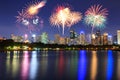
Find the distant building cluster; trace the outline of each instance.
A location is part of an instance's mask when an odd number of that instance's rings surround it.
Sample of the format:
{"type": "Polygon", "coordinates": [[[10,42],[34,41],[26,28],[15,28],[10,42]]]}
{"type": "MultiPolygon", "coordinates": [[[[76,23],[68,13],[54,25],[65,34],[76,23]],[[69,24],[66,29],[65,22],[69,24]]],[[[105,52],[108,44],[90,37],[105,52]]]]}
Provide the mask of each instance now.
{"type": "Polygon", "coordinates": [[[57,34],[55,36],[55,43],[57,44],[61,44],[76,45],[90,45],[88,44],[97,45],[111,45],[115,42],[113,40],[117,41],[115,40],[117,39],[113,39],[113,37],[107,33],[105,33],[101,34],[100,31],[98,31],[94,34],[87,34],[87,35],[83,32],[85,31],[82,31],[78,34],[73,30],[70,31],[70,36],[65,38],[59,36],[61,35],[57,34]]]}
{"type": "MultiPolygon", "coordinates": [[[[73,45],[90,45],[88,44],[97,45],[109,45],[116,44],[120,45],[120,30],[117,30],[117,34],[114,36],[110,35],[107,33],[106,32],[102,34],[101,33],[99,30],[95,33],[91,34],[85,34],[84,30],[83,32],[82,30],[78,35],[74,30],[70,30],[69,35],[68,37],[63,37],[58,34],[55,34],[54,36],[54,40],[50,40],[49,37],[48,33],[47,32],[43,32],[41,35],[37,35],[33,34],[31,37],[31,39],[28,39],[28,35],[26,34],[23,36],[17,36],[13,34],[11,34],[11,39],[15,41],[13,42],[23,42],[27,43],[40,42],[46,44],[58,44],[73,45]]],[[[0,41],[5,40],[5,38],[0,37],[0,41]]]]}

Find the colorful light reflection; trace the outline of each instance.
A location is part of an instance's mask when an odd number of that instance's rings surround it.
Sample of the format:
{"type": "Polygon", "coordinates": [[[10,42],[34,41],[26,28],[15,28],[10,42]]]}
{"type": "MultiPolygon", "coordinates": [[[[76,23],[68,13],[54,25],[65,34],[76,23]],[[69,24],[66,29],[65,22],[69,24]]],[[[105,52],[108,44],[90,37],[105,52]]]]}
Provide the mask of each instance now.
{"type": "Polygon", "coordinates": [[[112,50],[108,50],[108,55],[107,68],[107,80],[111,80],[113,72],[113,59],[112,54],[112,50]]]}
{"type": "Polygon", "coordinates": [[[117,79],[120,80],[120,52],[117,53],[118,58],[117,61],[118,59],[117,64],[117,72],[116,70],[117,74],[117,79]]]}
{"type": "Polygon", "coordinates": [[[64,58],[63,51],[60,51],[59,62],[58,67],[59,65],[59,77],[62,77],[63,75],[65,65],[64,67],[65,64],[64,63],[64,58]]]}
{"type": "Polygon", "coordinates": [[[29,72],[29,55],[28,51],[24,51],[23,54],[25,55],[23,55],[22,68],[21,77],[22,75],[22,80],[27,80],[27,79],[29,72]]]}
{"type": "Polygon", "coordinates": [[[78,64],[78,80],[84,80],[86,75],[86,69],[87,65],[85,64],[87,64],[86,55],[86,51],[84,50],[80,50],[79,52],[80,56],[78,64]]]}
{"type": "Polygon", "coordinates": [[[34,51],[33,50],[32,55],[30,66],[30,79],[35,79],[38,67],[37,57],[37,53],[38,52],[34,51]]]}
{"type": "Polygon", "coordinates": [[[97,69],[97,63],[98,63],[97,59],[97,55],[96,51],[92,51],[92,55],[91,68],[91,80],[95,80],[96,79],[97,69]]]}

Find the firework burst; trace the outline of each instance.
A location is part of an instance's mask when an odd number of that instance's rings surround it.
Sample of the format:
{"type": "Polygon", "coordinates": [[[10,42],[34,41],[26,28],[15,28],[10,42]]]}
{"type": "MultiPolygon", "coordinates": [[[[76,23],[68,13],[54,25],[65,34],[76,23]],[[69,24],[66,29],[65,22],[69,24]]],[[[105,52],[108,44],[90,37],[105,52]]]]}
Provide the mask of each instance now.
{"type": "Polygon", "coordinates": [[[28,14],[25,12],[24,12],[23,8],[21,12],[19,10],[18,12],[18,16],[15,17],[17,18],[16,22],[20,22],[26,18],[27,18],[28,14]]]}
{"type": "Polygon", "coordinates": [[[28,5],[25,10],[27,11],[25,12],[29,15],[26,17],[31,18],[35,17],[34,16],[38,14],[40,8],[41,9],[44,5],[45,7],[46,1],[40,1],[42,2],[37,1],[29,4],[28,5]]]}
{"type": "Polygon", "coordinates": [[[36,28],[40,25],[38,24],[43,25],[43,20],[36,15],[38,14],[40,7],[41,9],[44,5],[45,7],[46,1],[47,0],[45,0],[40,2],[36,1],[32,2],[28,4],[26,8],[22,9],[21,13],[19,10],[18,12],[18,16],[16,16],[17,20],[15,21],[21,25],[22,23],[22,26],[26,26],[31,33],[33,31],[39,28],[36,28]]]}
{"type": "Polygon", "coordinates": [[[21,25],[22,28],[22,26],[27,27],[24,29],[28,28],[27,29],[30,33],[34,31],[39,30],[39,27],[43,27],[40,25],[43,25],[43,21],[40,17],[36,16],[35,16],[32,18],[28,18],[27,14],[22,11],[21,14],[19,11],[18,14],[20,15],[16,16],[17,20],[16,19],[17,24],[21,25]],[[42,24],[41,22],[42,20],[42,24]]]}
{"type": "Polygon", "coordinates": [[[50,23],[55,26],[59,26],[57,27],[61,26],[62,28],[62,34],[64,34],[64,29],[66,25],[66,27],[70,27],[74,24],[75,24],[80,21],[82,17],[81,13],[73,11],[71,11],[69,7],[62,6],[58,6],[55,11],[50,17],[50,23]]]}
{"type": "Polygon", "coordinates": [[[107,9],[105,7],[103,10],[101,5],[93,5],[95,6],[91,6],[86,12],[85,15],[85,19],[84,19],[86,24],[90,25],[91,27],[92,25],[92,34],[93,32],[93,28],[95,27],[99,28],[103,28],[105,26],[106,20],[108,13],[107,9]]]}

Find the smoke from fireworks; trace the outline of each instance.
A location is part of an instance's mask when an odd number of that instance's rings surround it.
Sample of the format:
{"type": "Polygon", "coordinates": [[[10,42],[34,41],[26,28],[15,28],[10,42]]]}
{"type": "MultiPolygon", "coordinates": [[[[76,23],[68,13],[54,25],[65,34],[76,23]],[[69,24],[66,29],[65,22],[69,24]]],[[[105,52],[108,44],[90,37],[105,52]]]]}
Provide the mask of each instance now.
{"type": "Polygon", "coordinates": [[[86,24],[90,25],[91,27],[92,25],[92,34],[93,32],[93,28],[96,27],[101,28],[105,26],[106,20],[108,13],[107,9],[105,7],[103,10],[101,5],[93,5],[95,6],[91,6],[86,12],[85,15],[85,19],[84,19],[86,24]]]}
{"type": "Polygon", "coordinates": [[[57,10],[50,16],[50,23],[55,26],[59,26],[57,27],[61,26],[62,28],[62,34],[64,34],[64,30],[65,26],[68,27],[70,27],[78,22],[82,19],[82,17],[81,13],[73,11],[71,11],[69,7],[59,6],[55,9],[57,10]]]}

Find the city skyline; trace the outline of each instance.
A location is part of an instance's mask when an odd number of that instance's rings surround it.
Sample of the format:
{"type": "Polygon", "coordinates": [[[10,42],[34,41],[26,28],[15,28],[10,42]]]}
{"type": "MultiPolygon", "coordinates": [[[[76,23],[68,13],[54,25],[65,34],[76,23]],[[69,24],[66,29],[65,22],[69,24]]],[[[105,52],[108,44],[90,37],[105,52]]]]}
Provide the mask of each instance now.
{"type": "MultiPolygon", "coordinates": [[[[58,5],[65,4],[69,4],[70,6],[73,10],[81,12],[84,18],[84,14],[87,9],[91,6],[97,4],[103,5],[104,8],[107,8],[109,14],[107,18],[107,23],[105,28],[101,30],[103,32],[101,33],[106,32],[113,35],[117,34],[117,30],[118,30],[120,25],[119,20],[120,14],[119,16],[120,11],[119,6],[120,8],[119,2],[120,2],[119,0],[111,1],[102,1],[104,0],[98,1],[94,0],[89,2],[89,4],[87,0],[83,1],[77,0],[76,1],[72,0],[47,0],[47,1],[46,5],[42,8],[38,14],[38,15],[44,22],[43,27],[37,31],[34,32],[34,34],[38,34],[38,35],[42,33],[43,32],[47,32],[49,34],[50,38],[54,38],[54,34],[60,34],[61,36],[62,29],[58,30],[58,28],[51,25],[49,21],[49,18],[53,11],[56,7],[58,5]]],[[[15,16],[17,16],[19,11],[23,10],[21,9],[27,6],[24,6],[28,3],[29,3],[33,0],[29,1],[30,0],[22,1],[14,1],[10,2],[6,0],[3,1],[1,1],[0,5],[1,9],[0,21],[0,36],[6,37],[10,37],[10,34],[20,35],[29,34],[29,33],[23,30],[17,25],[15,16]]],[[[72,28],[69,29],[65,29],[65,35],[68,35],[70,29],[74,29],[77,33],[80,33],[80,31],[85,31],[85,33],[91,33],[91,29],[90,25],[89,27],[82,21],[70,27],[72,28]]],[[[41,1],[43,0],[39,0],[37,1],[41,1]]],[[[95,28],[94,32],[96,30],[95,28]]]]}

